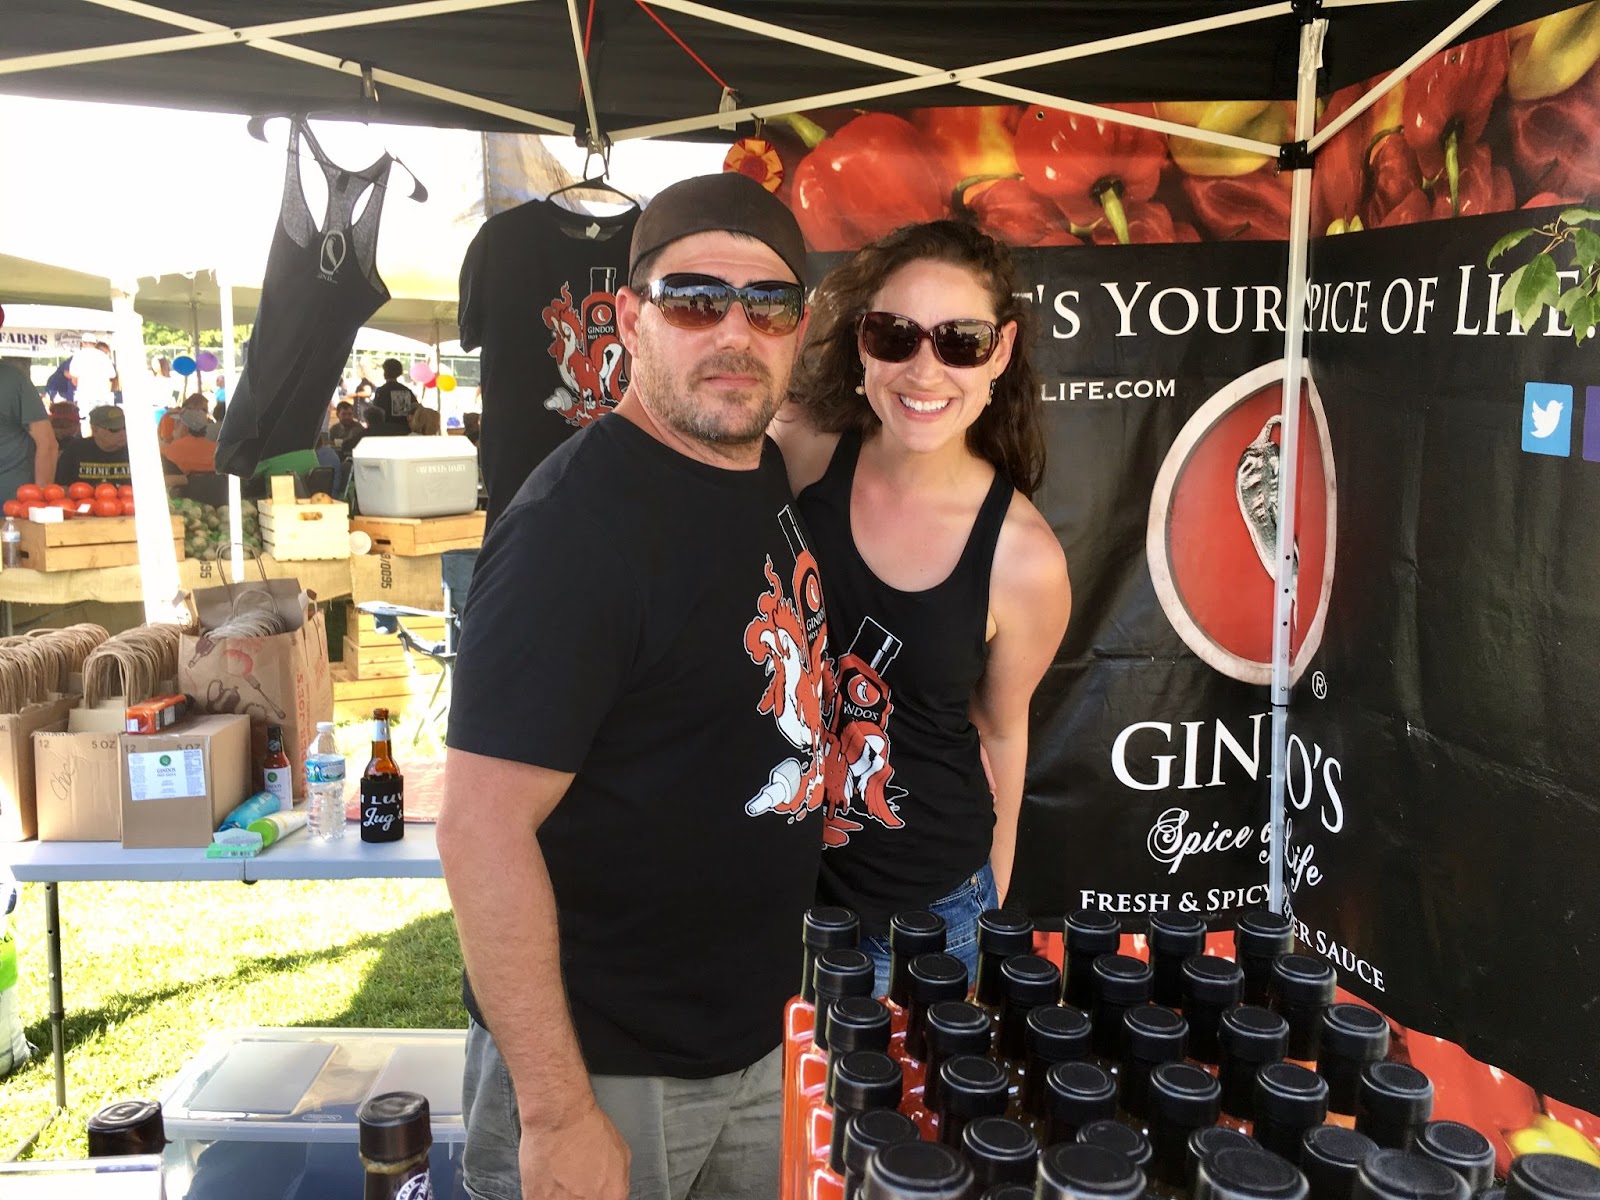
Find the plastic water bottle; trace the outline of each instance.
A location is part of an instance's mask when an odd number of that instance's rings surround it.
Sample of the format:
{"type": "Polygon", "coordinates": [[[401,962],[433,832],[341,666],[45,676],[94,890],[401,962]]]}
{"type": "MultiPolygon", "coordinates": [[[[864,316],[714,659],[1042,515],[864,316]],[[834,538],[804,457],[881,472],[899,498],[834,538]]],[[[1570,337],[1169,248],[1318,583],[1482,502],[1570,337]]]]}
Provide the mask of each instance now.
{"type": "Polygon", "coordinates": [[[314,836],[326,842],[344,838],[346,824],[344,799],[345,760],[338,750],[334,738],[334,725],[330,722],[318,722],[316,736],[308,746],[305,755],[305,777],[308,800],[308,827],[314,836]]]}
{"type": "Polygon", "coordinates": [[[12,517],[6,517],[3,528],[0,532],[0,565],[7,568],[22,567],[21,544],[22,534],[12,517]]]}

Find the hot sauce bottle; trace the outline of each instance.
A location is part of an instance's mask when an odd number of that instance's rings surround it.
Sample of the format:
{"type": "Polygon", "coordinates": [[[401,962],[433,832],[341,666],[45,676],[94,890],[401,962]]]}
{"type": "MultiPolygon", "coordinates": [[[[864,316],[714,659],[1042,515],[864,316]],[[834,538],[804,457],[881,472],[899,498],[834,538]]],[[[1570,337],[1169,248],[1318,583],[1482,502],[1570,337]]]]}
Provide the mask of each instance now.
{"type": "Polygon", "coordinates": [[[366,842],[375,843],[399,841],[404,835],[403,776],[392,757],[388,708],[376,708],[373,712],[372,746],[371,755],[360,780],[361,839],[366,842]]]}

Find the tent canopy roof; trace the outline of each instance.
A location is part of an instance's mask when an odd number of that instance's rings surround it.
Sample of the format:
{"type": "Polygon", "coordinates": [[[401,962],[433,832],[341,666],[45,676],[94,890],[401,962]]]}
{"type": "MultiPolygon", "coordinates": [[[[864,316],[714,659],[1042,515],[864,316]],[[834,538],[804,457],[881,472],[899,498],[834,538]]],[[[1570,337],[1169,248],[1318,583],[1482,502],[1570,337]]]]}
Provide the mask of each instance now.
{"type": "MultiPolygon", "coordinates": [[[[356,117],[373,115],[361,96],[361,63],[374,68],[383,120],[447,127],[512,130],[586,128],[568,6],[558,0],[271,0],[160,0],[154,5],[115,0],[11,0],[5,25],[7,59],[0,60],[0,92],[249,113],[295,110],[356,117]],[[75,51],[198,34],[227,41],[74,64],[75,51]],[[345,17],[344,27],[260,33],[241,45],[228,29],[345,17]],[[353,23],[347,14],[389,9],[409,14],[406,19],[353,23]],[[66,53],[23,69],[9,58],[66,53]]],[[[715,7],[684,0],[654,0],[648,13],[636,0],[575,0],[578,20],[590,26],[589,64],[599,124],[608,135],[716,112],[723,79],[744,105],[786,105],[802,98],[889,83],[922,68],[954,69],[1211,18],[1263,10],[1248,0],[1006,0],[1004,4],[956,0],[719,0],[715,7]],[[782,40],[714,17],[770,24],[791,33],[782,40]],[[657,17],[705,62],[700,66],[663,31],[657,17]]],[[[1184,37],[993,75],[1003,85],[1091,102],[1158,99],[1291,98],[1295,92],[1297,20],[1284,0],[1272,16],[1184,37]]],[[[1464,0],[1328,1],[1325,91],[1387,71],[1464,10],[1464,0]]],[[[981,90],[948,85],[872,98],[873,107],[1004,102],[981,90]]],[[[1506,0],[1462,37],[1473,37],[1571,5],[1571,0],[1506,0]]]]}

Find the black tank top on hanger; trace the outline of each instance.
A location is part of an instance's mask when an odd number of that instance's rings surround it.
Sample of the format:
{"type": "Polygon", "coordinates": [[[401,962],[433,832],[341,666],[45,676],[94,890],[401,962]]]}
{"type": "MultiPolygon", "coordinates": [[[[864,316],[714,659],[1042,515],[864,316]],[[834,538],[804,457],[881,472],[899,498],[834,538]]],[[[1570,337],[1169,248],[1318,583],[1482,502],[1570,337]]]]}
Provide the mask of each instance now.
{"type": "Polygon", "coordinates": [[[390,296],[376,269],[375,252],[387,180],[393,160],[387,153],[363,171],[349,171],[328,160],[306,123],[293,117],[289,136],[285,185],[279,219],[269,252],[262,290],[242,375],[219,433],[216,457],[217,471],[249,476],[260,461],[290,451],[311,449],[326,420],[329,402],[342,376],[357,330],[390,296]],[[313,220],[301,182],[299,146],[302,135],[328,182],[327,210],[320,226],[313,220]],[[370,189],[370,197],[359,216],[354,215],[358,201],[370,189]]]}
{"type": "Polygon", "coordinates": [[[863,934],[882,933],[894,911],[925,906],[947,894],[988,860],[995,812],[968,707],[987,662],[986,632],[992,559],[1014,489],[998,472],[974,522],[958,564],[944,580],[927,589],[907,593],[878,580],[855,547],[850,518],[851,496],[861,443],[858,433],[843,434],[823,477],[802,491],[797,501],[821,568],[836,671],[828,755],[825,843],[819,886],[819,902],[847,906],[861,915],[863,934]]]}

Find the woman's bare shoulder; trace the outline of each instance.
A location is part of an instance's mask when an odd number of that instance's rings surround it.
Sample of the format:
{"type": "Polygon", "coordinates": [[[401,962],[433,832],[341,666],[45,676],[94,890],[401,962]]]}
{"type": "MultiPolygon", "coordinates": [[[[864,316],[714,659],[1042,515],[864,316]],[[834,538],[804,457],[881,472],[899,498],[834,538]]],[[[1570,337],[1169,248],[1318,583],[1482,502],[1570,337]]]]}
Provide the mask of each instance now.
{"type": "Polygon", "coordinates": [[[841,435],[835,432],[823,432],[816,429],[802,407],[791,401],[785,403],[768,427],[767,432],[778,445],[783,455],[791,490],[796,496],[825,473],[841,435]]]}

